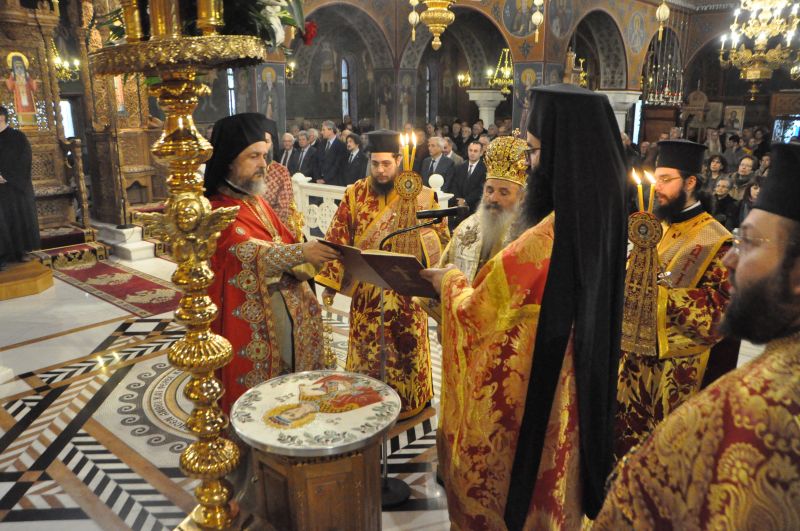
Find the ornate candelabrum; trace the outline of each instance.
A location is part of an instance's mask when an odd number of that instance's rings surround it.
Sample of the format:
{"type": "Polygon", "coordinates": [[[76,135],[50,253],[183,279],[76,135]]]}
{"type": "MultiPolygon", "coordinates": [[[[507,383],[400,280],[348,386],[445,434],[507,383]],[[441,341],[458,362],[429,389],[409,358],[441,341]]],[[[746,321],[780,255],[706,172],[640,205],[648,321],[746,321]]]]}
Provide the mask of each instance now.
{"type": "Polygon", "coordinates": [[[95,74],[122,74],[139,72],[161,77],[161,82],[151,87],[151,94],[156,97],[166,116],[162,135],[152,148],[154,157],[169,167],[169,195],[163,214],[139,214],[136,218],[172,244],[172,253],[179,266],[171,279],[184,293],[174,317],[186,328],[186,335],[169,349],[168,358],[173,367],[192,373],[184,393],[195,405],[186,426],[198,438],[181,454],[180,467],[186,476],[201,480],[194,492],[199,504],[191,513],[192,522],[202,529],[223,529],[231,526],[236,512],[231,503],[232,487],[224,478],[239,464],[239,450],[235,444],[221,435],[228,425],[228,419],[217,404],[225,389],[214,373],[232,360],[232,347],[226,339],[209,331],[218,311],[206,292],[214,276],[208,264],[220,232],[234,220],[238,208],[221,208],[212,211],[210,203],[203,195],[203,179],[196,173],[199,165],[210,157],[212,148],[194,126],[192,115],[200,97],[211,91],[195,79],[201,69],[243,66],[264,61],[266,54],[264,42],[258,37],[214,34],[221,23],[221,0],[198,0],[198,26],[204,35],[193,37],[181,35],[178,0],[149,0],[151,38],[147,41],[142,33],[137,0],[122,0],[126,37],[126,44],[101,49],[90,57],[95,74]]]}

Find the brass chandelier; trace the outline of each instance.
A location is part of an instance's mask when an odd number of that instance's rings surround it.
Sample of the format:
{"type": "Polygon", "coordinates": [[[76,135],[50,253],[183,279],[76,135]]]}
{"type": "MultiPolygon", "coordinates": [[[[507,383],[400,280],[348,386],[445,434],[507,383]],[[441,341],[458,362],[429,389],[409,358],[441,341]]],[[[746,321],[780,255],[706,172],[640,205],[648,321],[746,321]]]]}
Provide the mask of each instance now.
{"type": "Polygon", "coordinates": [[[798,4],[782,0],[742,0],[740,8],[735,11],[735,18],[729,35],[723,35],[719,58],[721,65],[725,68],[735,67],[740,71],[740,78],[751,82],[751,101],[758,92],[758,84],[771,78],[774,71],[783,67],[788,67],[798,59],[797,51],[792,45],[798,22],[798,4]],[[782,41],[769,48],[770,42],[778,39],[782,41]],[[725,49],[729,41],[730,47],[725,49]],[[740,17],[745,19],[740,23],[740,17]]]}
{"type": "Polygon", "coordinates": [[[513,72],[513,64],[510,57],[510,52],[509,48],[503,48],[500,55],[497,65],[493,72],[490,68],[487,72],[489,75],[489,86],[493,88],[499,88],[502,95],[507,95],[511,92],[510,87],[514,85],[513,72]]]}
{"type": "Polygon", "coordinates": [[[79,73],[80,63],[78,59],[74,59],[72,62],[62,59],[52,40],[51,42],[51,53],[53,65],[57,79],[62,82],[75,81],[79,78],[79,73]]]}
{"type": "Polygon", "coordinates": [[[439,50],[441,46],[440,36],[455,19],[455,14],[448,9],[454,2],[454,0],[422,0],[422,2],[427,8],[419,14],[415,11],[420,2],[419,0],[409,0],[412,10],[409,14],[408,20],[412,28],[412,41],[415,41],[416,27],[420,22],[427,25],[433,37],[431,45],[434,50],[439,50]]]}

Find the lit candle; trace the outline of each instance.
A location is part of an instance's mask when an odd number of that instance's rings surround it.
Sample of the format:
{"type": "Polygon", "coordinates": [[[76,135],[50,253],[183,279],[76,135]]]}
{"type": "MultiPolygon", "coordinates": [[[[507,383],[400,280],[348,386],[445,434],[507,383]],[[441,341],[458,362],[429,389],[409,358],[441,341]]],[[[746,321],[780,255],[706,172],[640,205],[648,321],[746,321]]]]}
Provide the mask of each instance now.
{"type": "Polygon", "coordinates": [[[727,35],[723,34],[721,38],[721,46],[720,50],[721,52],[724,51],[725,43],[727,39],[727,35]]]}
{"type": "Polygon", "coordinates": [[[643,194],[642,183],[635,169],[633,169],[632,172],[633,179],[637,186],[638,202],[638,211],[644,211],[643,200],[643,194]]]}
{"type": "Polygon", "coordinates": [[[417,147],[416,133],[409,133],[411,137],[413,147],[411,157],[409,170],[413,165],[413,161],[415,160],[415,156],[417,147]]]}
{"type": "Polygon", "coordinates": [[[407,147],[406,134],[400,134],[401,153],[403,158],[403,169],[406,170],[408,166],[407,158],[408,159],[407,147]]]}
{"type": "Polygon", "coordinates": [[[653,175],[649,171],[644,171],[645,176],[650,183],[649,198],[647,212],[653,212],[654,206],[654,201],[655,187],[656,181],[653,175]]]}

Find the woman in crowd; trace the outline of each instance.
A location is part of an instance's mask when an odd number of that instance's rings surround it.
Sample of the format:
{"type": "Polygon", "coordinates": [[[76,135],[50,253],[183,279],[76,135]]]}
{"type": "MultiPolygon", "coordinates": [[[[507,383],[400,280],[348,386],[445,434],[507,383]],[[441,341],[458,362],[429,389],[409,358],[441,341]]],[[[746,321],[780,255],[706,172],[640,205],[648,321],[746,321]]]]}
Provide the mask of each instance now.
{"type": "Polygon", "coordinates": [[[743,197],[740,204],[739,217],[737,227],[743,222],[752,209],[757,198],[764,180],[764,176],[756,176],[745,188],[743,197]]]}
{"type": "Polygon", "coordinates": [[[723,156],[719,154],[715,154],[710,157],[703,173],[703,187],[709,194],[713,194],[716,187],[716,183],[722,178],[726,176],[726,162],[723,156]]]}
{"type": "Polygon", "coordinates": [[[765,152],[761,157],[759,165],[759,169],[757,170],[756,175],[764,177],[768,176],[771,161],[771,157],[769,152],[765,152]]]}

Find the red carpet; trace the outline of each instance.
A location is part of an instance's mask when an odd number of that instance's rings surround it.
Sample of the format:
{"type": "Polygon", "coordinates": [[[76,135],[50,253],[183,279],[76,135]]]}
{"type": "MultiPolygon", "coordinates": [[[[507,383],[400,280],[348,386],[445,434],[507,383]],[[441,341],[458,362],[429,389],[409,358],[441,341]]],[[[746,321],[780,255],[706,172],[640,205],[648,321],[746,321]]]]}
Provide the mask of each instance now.
{"type": "Polygon", "coordinates": [[[85,265],[66,269],[52,270],[55,277],[140,317],[147,317],[175,310],[182,294],[175,289],[172,283],[143,273],[118,264],[110,264],[106,262],[98,262],[92,265],[85,265]]]}

